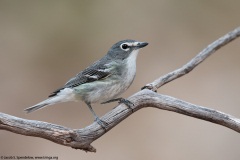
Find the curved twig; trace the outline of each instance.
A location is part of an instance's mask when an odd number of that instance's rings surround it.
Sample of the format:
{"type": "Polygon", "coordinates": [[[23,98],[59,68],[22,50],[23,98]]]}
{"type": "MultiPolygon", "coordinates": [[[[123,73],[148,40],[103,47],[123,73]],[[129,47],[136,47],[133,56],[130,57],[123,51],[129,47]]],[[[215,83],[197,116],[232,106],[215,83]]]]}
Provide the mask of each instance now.
{"type": "MultiPolygon", "coordinates": [[[[211,109],[193,104],[168,96],[158,94],[154,92],[161,86],[167,83],[188,73],[204,60],[218,49],[240,36],[240,28],[237,28],[211,44],[188,63],[182,67],[161,77],[153,82],[143,87],[149,89],[144,89],[131,96],[129,100],[135,104],[133,108],[133,112],[145,107],[154,107],[156,108],[175,112],[189,116],[205,120],[211,122],[227,127],[240,133],[240,120],[230,115],[211,109]]],[[[0,129],[6,130],[12,132],[23,135],[30,136],[40,137],[62,145],[69,146],[76,149],[81,149],[87,151],[94,152],[97,150],[90,144],[103,135],[112,128],[132,114],[132,110],[123,104],[121,104],[104,115],[101,119],[105,121],[109,124],[105,130],[103,129],[95,122],[87,127],[80,129],[72,129],[58,125],[45,122],[24,119],[1,113],[0,114],[0,129]]]]}
{"type": "Polygon", "coordinates": [[[186,64],[180,68],[167,74],[163,76],[162,76],[151,83],[148,84],[143,87],[142,89],[147,88],[156,92],[157,89],[171,81],[181,77],[184,75],[185,75],[191,71],[198,65],[211,55],[216,51],[227,44],[240,36],[240,27],[238,27],[212,43],[209,45],[199,53],[191,60],[186,64]]]}
{"type": "MultiPolygon", "coordinates": [[[[93,141],[97,139],[106,133],[96,122],[82,129],[72,129],[57,125],[49,123],[38,121],[32,120],[28,120],[16,117],[2,113],[0,113],[0,129],[7,130],[16,133],[29,136],[41,137],[62,145],[69,146],[76,149],[81,149],[87,151],[94,152],[97,150],[90,145],[93,141]]],[[[133,108],[134,112],[142,108],[147,107],[154,107],[160,109],[171,111],[212,122],[221,125],[225,126],[236,131],[240,133],[240,120],[232,116],[215,110],[200,106],[195,105],[169,96],[163,95],[158,94],[150,90],[144,89],[130,97],[129,100],[135,104],[133,108]]],[[[105,131],[108,131],[130,115],[132,114],[132,110],[123,104],[122,104],[105,114],[101,119],[109,124],[105,131]]]]}

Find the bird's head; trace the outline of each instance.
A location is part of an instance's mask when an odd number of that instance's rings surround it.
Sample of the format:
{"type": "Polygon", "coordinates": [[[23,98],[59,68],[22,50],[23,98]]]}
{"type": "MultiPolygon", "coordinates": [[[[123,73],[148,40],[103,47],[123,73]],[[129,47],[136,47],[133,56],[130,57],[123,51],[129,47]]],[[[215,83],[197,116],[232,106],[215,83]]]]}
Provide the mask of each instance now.
{"type": "Polygon", "coordinates": [[[131,55],[135,53],[137,56],[137,54],[139,50],[140,49],[148,45],[148,43],[146,42],[140,42],[135,40],[131,40],[127,39],[129,40],[123,40],[118,42],[112,46],[108,52],[108,55],[113,58],[117,59],[121,59],[123,60],[127,58],[131,55]]]}

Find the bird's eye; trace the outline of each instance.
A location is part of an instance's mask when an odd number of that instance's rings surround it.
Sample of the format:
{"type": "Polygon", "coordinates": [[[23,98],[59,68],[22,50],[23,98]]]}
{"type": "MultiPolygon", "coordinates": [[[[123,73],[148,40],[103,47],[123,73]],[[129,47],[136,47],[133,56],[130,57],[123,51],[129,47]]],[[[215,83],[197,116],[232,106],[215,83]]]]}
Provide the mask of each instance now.
{"type": "Polygon", "coordinates": [[[129,46],[127,44],[123,44],[122,47],[123,49],[127,49],[129,46]]]}
{"type": "Polygon", "coordinates": [[[129,49],[129,46],[126,44],[123,44],[119,47],[122,47],[120,48],[126,51],[129,49]]]}

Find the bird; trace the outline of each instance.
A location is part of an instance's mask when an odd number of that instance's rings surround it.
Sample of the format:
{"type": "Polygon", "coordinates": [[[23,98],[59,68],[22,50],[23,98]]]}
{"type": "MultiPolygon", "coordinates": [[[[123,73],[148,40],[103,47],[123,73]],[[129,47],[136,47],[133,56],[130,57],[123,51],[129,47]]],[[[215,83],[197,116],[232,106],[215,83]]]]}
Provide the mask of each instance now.
{"type": "Polygon", "coordinates": [[[131,108],[134,104],[128,100],[121,97],[119,98],[120,95],[128,89],[133,82],[136,74],[136,60],[140,49],[141,49],[149,44],[146,42],[141,42],[134,40],[126,39],[116,43],[108,50],[107,54],[79,73],[74,77],[67,81],[63,87],[59,88],[50,94],[47,99],[43,101],[24,110],[27,114],[37,110],[41,109],[47,106],[53,105],[59,103],[73,101],[82,101],[86,104],[93,115],[96,122],[101,126],[105,128],[108,124],[104,121],[99,118],[92,108],[92,104],[99,103],[103,104],[112,102],[117,101],[126,105],[131,108]]]}

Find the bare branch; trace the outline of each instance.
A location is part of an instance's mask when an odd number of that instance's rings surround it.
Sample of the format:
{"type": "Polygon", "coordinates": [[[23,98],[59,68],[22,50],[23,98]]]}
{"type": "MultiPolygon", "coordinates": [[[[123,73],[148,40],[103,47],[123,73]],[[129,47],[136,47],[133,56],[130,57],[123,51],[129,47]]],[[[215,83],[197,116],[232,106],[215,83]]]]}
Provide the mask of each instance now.
{"type": "Polygon", "coordinates": [[[239,27],[234,30],[228,33],[222,37],[215,41],[204,49],[191,60],[186,64],[180,68],[163,76],[162,76],[151,83],[148,84],[141,89],[147,88],[151,90],[156,92],[157,90],[157,89],[171,81],[181,77],[184,75],[185,75],[191,71],[198,65],[211,55],[216,51],[227,44],[240,36],[240,27],[239,27]]]}
{"type": "MultiPolygon", "coordinates": [[[[87,151],[94,152],[97,150],[90,145],[93,141],[97,139],[103,135],[112,128],[132,114],[132,110],[123,104],[121,104],[100,118],[109,124],[105,130],[101,128],[96,122],[82,129],[72,129],[57,125],[39,121],[32,120],[28,120],[16,117],[2,113],[0,113],[0,129],[2,129],[16,133],[28,136],[32,136],[44,138],[54,142],[62,145],[69,146],[76,149],[81,149],[87,151]]],[[[134,112],[142,108],[147,107],[154,107],[160,109],[171,111],[212,122],[221,125],[225,126],[236,131],[240,133],[240,120],[230,115],[211,109],[205,107],[199,106],[168,96],[159,94],[149,90],[145,89],[130,97],[129,100],[135,104],[133,108],[134,112]]]]}
{"type": "MultiPolygon", "coordinates": [[[[204,60],[218,49],[240,36],[240,28],[237,28],[211,44],[183,67],[165,75],[144,87],[149,89],[144,89],[131,96],[129,100],[134,103],[133,112],[145,107],[154,107],[160,109],[176,112],[185,115],[215,123],[227,127],[240,133],[240,120],[230,115],[211,109],[193,104],[168,96],[158,94],[154,92],[161,86],[167,83],[188,73],[204,60]]],[[[109,124],[105,130],[95,122],[87,127],[80,129],[72,129],[58,125],[34,120],[28,120],[1,113],[0,114],[0,129],[23,135],[44,138],[56,143],[77,149],[81,149],[86,151],[95,152],[95,148],[91,146],[92,142],[100,137],[130,115],[132,114],[132,110],[123,104],[121,104],[104,115],[104,116],[100,118],[109,124]]]]}

